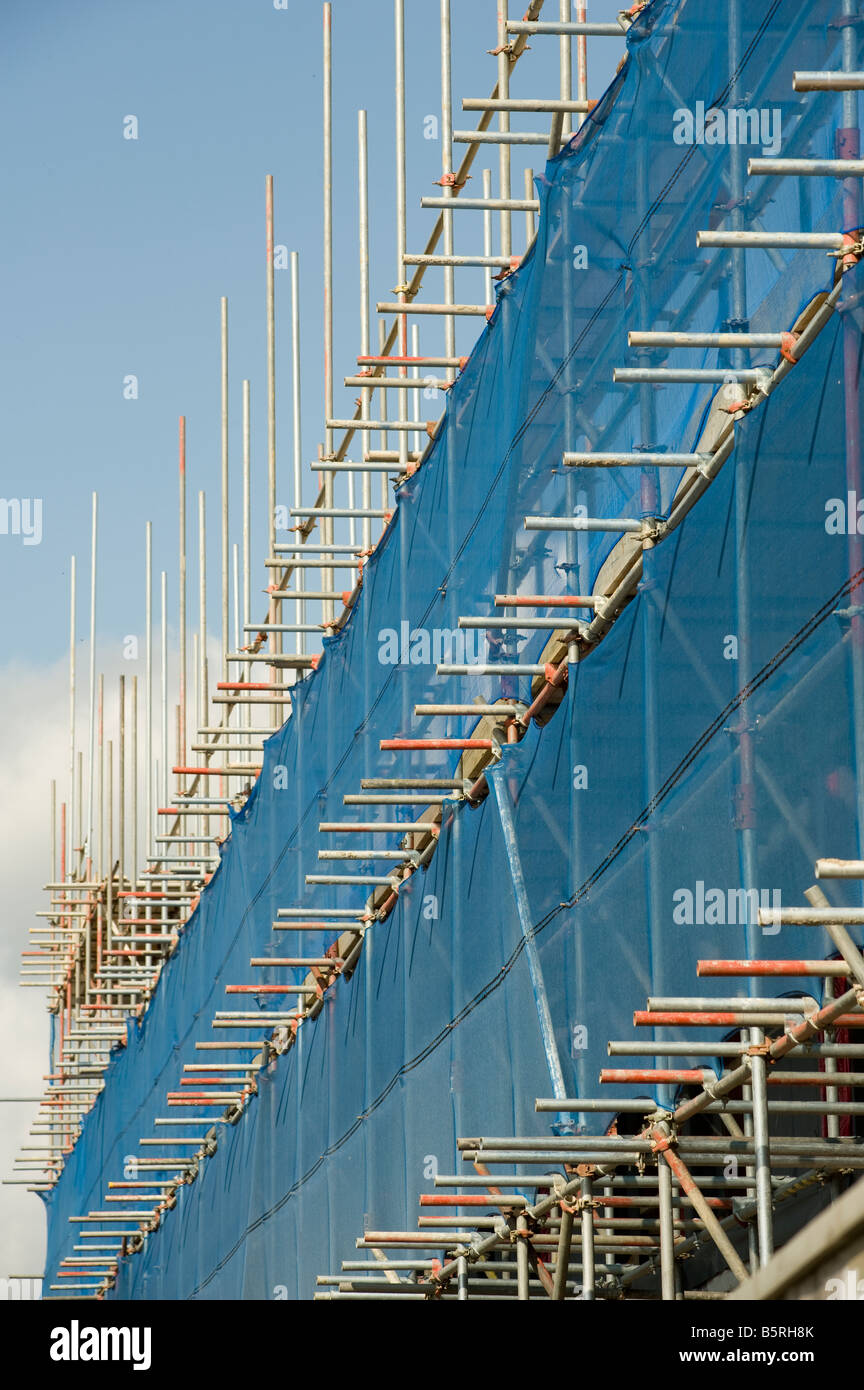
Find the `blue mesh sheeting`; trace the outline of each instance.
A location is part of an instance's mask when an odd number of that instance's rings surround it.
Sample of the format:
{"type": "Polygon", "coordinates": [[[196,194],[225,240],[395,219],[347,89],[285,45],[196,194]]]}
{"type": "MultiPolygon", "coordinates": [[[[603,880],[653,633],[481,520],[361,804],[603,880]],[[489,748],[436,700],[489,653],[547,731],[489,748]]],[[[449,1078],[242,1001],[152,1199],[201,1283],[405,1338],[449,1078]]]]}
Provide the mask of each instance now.
{"type": "MultiPolygon", "coordinates": [[[[427,870],[412,877],[392,915],[368,930],[357,970],[328,993],[323,1011],[259,1078],[258,1092],[138,1255],[121,1261],[117,1298],[309,1298],[316,1274],[337,1268],[362,1230],[415,1226],[417,1195],[435,1170],[458,1171],[457,1134],[549,1132],[532,1100],[552,1093],[499,806],[510,806],[548,1006],[569,1095],[595,1095],[608,1038],[634,1038],[632,1015],[648,994],[744,993],[734,981],[695,979],[698,957],[825,954],[821,933],[791,927],[770,935],[733,917],[731,893],[748,885],[799,902],[818,854],[859,855],[852,630],[838,611],[850,608],[848,539],[826,529],[826,502],[847,497],[841,327],[837,314],[778,390],[737,425],[737,449],[680,528],[647,556],[639,592],[599,647],[571,669],[568,693],[553,719],[505,751],[491,774],[496,789],[477,809],[447,804],[439,845],[427,870]],[[680,921],[682,903],[716,888],[726,896],[725,920],[680,921]],[[741,731],[753,746],[753,773],[741,772],[741,731]]],[[[648,509],[667,513],[682,474],[673,469],[562,469],[563,450],[694,449],[717,386],[612,384],[615,366],[729,364],[729,353],[675,349],[643,355],[627,346],[628,329],[716,330],[738,317],[727,252],[696,249],[696,230],[725,225],[738,210],[728,144],[676,144],[676,112],[729,104],[781,115],[783,154],[833,155],[841,99],[792,93],[792,71],[840,66],[834,0],[751,0],[743,9],[737,88],[731,87],[729,6],[654,0],[629,31],[627,63],[582,130],[538,180],[542,214],[533,254],[500,288],[498,306],[449,398],[446,419],[422,468],[400,489],[397,515],[367,567],[361,596],[344,630],[328,642],[318,672],[297,686],[292,718],[266,745],[262,775],[142,1020],[130,1030],[48,1204],[50,1273],[75,1240],[68,1216],[102,1208],[105,1189],[153,1128],[197,1041],[248,1036],[211,1030],[227,984],[250,982],[250,956],[320,953],[321,934],[273,933],[277,908],[295,905],[363,907],[365,889],[305,886],[305,874],[320,871],[318,822],[355,815],[341,803],[367,776],[452,776],[458,753],[380,752],[381,737],[465,735],[472,720],[413,717],[415,702],[530,697],[530,676],[436,676],[433,633],[456,630],[459,615],[494,613],[494,594],[589,592],[619,536],[525,531],[525,515],[640,518],[648,509]],[[409,661],[387,662],[389,633],[408,633],[409,661]]],[[[752,331],[784,330],[832,279],[834,263],[818,251],[746,252],[746,316],[752,331]]],[[[842,227],[841,191],[832,179],[749,179],[743,226],[836,231],[842,227]]],[[[536,662],[549,634],[532,632],[492,658],[536,662]]],[[[744,351],[746,365],[775,365],[777,351],[744,351]]],[[[386,807],[369,814],[409,821],[415,809],[386,807]]],[[[356,837],[328,835],[327,848],[356,848],[356,837]]],[[[273,984],[303,972],[257,971],[273,984]]],[[[285,1004],[265,996],[261,1013],[285,1004]]],[[[856,901],[841,885],[834,901],[856,901]]]]}

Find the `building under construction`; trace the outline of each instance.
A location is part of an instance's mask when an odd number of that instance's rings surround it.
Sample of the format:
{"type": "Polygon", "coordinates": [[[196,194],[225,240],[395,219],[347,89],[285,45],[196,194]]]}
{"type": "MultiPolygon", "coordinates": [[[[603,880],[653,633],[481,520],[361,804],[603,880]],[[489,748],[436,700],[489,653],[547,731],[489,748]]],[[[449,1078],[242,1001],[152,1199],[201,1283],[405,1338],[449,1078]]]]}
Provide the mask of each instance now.
{"type": "Polygon", "coordinates": [[[121,684],[118,727],[103,721],[102,683],[91,664],[88,747],[75,747],[75,583],[73,570],[70,763],[55,793],[48,900],[24,963],[24,981],[49,991],[51,1074],[15,1179],[40,1193],[49,1217],[44,1296],[110,1299],[555,1300],[827,1298],[864,1249],[864,898],[864,489],[861,440],[864,221],[858,95],[864,86],[860,0],[639,0],[610,22],[593,22],[581,0],[534,0],[518,19],[503,0],[488,9],[497,80],[490,96],[451,94],[450,0],[426,8],[441,68],[440,187],[422,192],[430,234],[421,251],[407,246],[404,0],[394,0],[398,272],[371,269],[389,298],[371,300],[366,112],[357,125],[359,342],[333,343],[331,13],[323,6],[324,410],[315,505],[302,504],[298,260],[291,260],[294,334],[279,350],[294,380],[294,449],[278,448],[295,505],[277,508],[273,179],[265,183],[268,496],[250,486],[249,383],[244,383],[243,517],[228,518],[228,310],[223,301],[221,590],[186,558],[205,553],[205,499],[186,498],[185,420],[179,422],[178,654],[168,654],[167,578],[152,575],[148,528],[146,681],[121,684]],[[269,514],[266,611],[252,611],[251,505],[269,514]],[[605,93],[590,88],[592,40],[618,38],[622,61],[605,93]],[[558,53],[561,82],[537,91],[531,58],[558,53]],[[334,370],[357,399],[348,419],[335,413],[334,370]],[[208,648],[208,599],[222,644],[217,672],[208,648]]]}

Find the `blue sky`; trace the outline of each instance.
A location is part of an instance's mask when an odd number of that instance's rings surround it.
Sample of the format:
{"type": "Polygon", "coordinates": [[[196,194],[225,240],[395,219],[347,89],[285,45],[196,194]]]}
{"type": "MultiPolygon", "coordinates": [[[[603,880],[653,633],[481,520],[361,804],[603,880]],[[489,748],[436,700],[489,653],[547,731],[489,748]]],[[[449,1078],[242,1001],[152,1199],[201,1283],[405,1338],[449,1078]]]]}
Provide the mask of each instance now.
{"type": "MultiPolygon", "coordinates": [[[[85,632],[91,490],[101,494],[99,629],[104,640],[114,641],[143,627],[143,524],[154,521],[154,569],[169,571],[169,611],[176,613],[176,428],[179,414],[188,416],[191,585],[197,489],[208,492],[214,617],[218,590],[217,516],[219,477],[219,297],[229,298],[233,538],[238,540],[241,378],[253,381],[253,592],[264,579],[263,485],[266,476],[263,215],[265,174],[276,177],[276,241],[300,252],[302,274],[304,471],[312,495],[311,461],[321,437],[321,4],[290,0],[287,12],[262,0],[7,0],[1,18],[6,67],[1,100],[4,126],[2,405],[3,496],[43,498],[43,542],[25,547],[20,537],[0,536],[0,622],[6,656],[54,660],[67,640],[68,555],[79,555],[80,631],[85,632]],[[138,117],[139,139],[123,139],[125,116],[138,117]],[[138,400],[123,399],[126,375],[138,376],[138,400]]],[[[389,298],[396,283],[393,106],[393,12],[390,0],[336,0],[333,6],[336,413],[350,413],[353,394],[339,385],[358,350],[355,153],[357,108],[369,109],[372,299],[389,298]]],[[[440,173],[440,144],[423,138],[423,116],[440,111],[437,2],[406,0],[409,249],[422,249],[434,215],[418,206],[440,173]]],[[[489,0],[454,0],[454,125],[470,128],[477,115],[459,110],[462,95],[489,95],[495,82],[495,5],[489,0]]],[[[289,275],[277,273],[278,477],[287,484],[290,473],[289,275]]],[[[514,94],[554,94],[557,86],[558,40],[542,37],[514,70],[514,94]]],[[[592,40],[591,95],[601,95],[623,51],[623,40],[592,40]]],[[[457,226],[457,249],[481,249],[479,219],[465,213],[457,226]]],[[[456,296],[478,297],[481,274],[463,272],[456,296]]],[[[521,166],[544,155],[514,151],[514,196],[521,196],[521,166]]],[[[498,162],[492,148],[478,159],[471,193],[481,194],[480,168],[498,162]]],[[[610,20],[618,6],[597,0],[589,16],[610,20]]],[[[440,298],[440,270],[427,275],[425,298],[440,298]]],[[[471,319],[459,328],[466,349],[479,328],[471,319]]]]}

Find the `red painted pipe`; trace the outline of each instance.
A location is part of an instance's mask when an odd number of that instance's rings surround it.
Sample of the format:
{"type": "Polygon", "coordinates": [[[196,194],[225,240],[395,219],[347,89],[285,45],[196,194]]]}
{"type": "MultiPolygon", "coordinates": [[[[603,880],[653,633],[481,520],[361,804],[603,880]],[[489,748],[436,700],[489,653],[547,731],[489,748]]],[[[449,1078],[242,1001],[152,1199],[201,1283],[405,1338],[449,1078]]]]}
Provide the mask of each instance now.
{"type": "Polygon", "coordinates": [[[239,985],[229,985],[225,987],[225,994],[281,994],[294,992],[292,985],[249,985],[245,986],[239,985]]]}
{"type": "Polygon", "coordinates": [[[568,662],[566,659],[556,668],[547,665],[547,676],[545,684],[529,707],[520,717],[519,721],[527,728],[531,720],[548,701],[555,690],[567,684],[568,676],[568,662]]]}
{"type": "Polygon", "coordinates": [[[551,596],[547,595],[521,596],[513,595],[495,595],[494,602],[496,606],[565,607],[593,607],[593,601],[586,596],[574,595],[551,596]]]}
{"type": "Polygon", "coordinates": [[[396,738],[380,740],[380,749],[385,750],[435,750],[458,749],[472,749],[491,750],[493,746],[492,739],[453,738],[431,739],[409,739],[396,738]]]}
{"type": "MultiPolygon", "coordinates": [[[[819,972],[827,965],[834,965],[834,962],[807,960],[776,960],[764,961],[711,959],[697,962],[697,975],[702,977],[725,976],[805,976],[819,972]]],[[[846,973],[845,968],[829,973],[839,975],[846,973]]],[[[842,966],[842,962],[836,963],[842,966]]]]}
{"type": "MultiPolygon", "coordinates": [[[[191,1078],[180,1078],[180,1086],[190,1086],[235,1085],[238,1078],[224,1077],[212,1077],[208,1075],[191,1078]]],[[[169,1093],[176,1096],[179,1093],[169,1093]]]]}
{"type": "Polygon", "coordinates": [[[231,771],[221,768],[186,766],[177,766],[172,768],[172,773],[176,775],[189,775],[204,776],[208,775],[221,776],[238,776],[250,772],[260,773],[261,769],[250,766],[248,768],[244,765],[240,771],[231,771]]]}
{"type": "Polygon", "coordinates": [[[601,1069],[599,1079],[601,1083],[637,1083],[670,1082],[702,1084],[706,1077],[710,1078],[714,1073],[699,1069],[621,1068],[623,1069],[601,1069]]]}
{"type": "MultiPolygon", "coordinates": [[[[680,1025],[743,1027],[753,1027],[751,1017],[745,1013],[719,1012],[715,1013],[699,1012],[662,1012],[636,1011],[633,1016],[635,1025],[659,1026],[680,1025]]],[[[831,1020],[834,1027],[864,1027],[864,1013],[841,1015],[831,1020]]],[[[777,1014],[777,1027],[784,1023],[784,1017],[777,1014]]],[[[804,1022],[816,1020],[819,1014],[813,1013],[804,1022]]],[[[827,1025],[816,1022],[815,1031],[819,1031],[827,1025]]],[[[802,1025],[797,1025],[791,1030],[793,1035],[801,1029],[802,1025]]]]}
{"type": "Polygon", "coordinates": [[[525,1203],[525,1199],[519,1196],[512,1200],[499,1194],[496,1196],[486,1193],[452,1196],[445,1194],[420,1194],[420,1206],[443,1207],[493,1207],[503,1205],[520,1205],[525,1203]]]}
{"type": "Polygon", "coordinates": [[[217,684],[217,689],[222,690],[248,690],[271,691],[287,691],[291,688],[273,683],[243,682],[221,682],[217,684]]]}

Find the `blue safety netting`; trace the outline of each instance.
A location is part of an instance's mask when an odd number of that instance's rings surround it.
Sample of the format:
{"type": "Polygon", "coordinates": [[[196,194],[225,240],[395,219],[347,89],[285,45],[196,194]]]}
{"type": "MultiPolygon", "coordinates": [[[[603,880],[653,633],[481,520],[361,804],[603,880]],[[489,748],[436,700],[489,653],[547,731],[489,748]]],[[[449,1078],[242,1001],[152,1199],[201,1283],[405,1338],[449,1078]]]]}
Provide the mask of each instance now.
{"type": "MultiPolygon", "coordinates": [[[[458,1172],[457,1135],[546,1133],[553,1116],[534,1113],[534,1096],[553,1094],[535,997],[544,992],[569,1095],[595,1096],[608,1039],[651,1036],[631,1020],[648,995],[745,994],[746,982],[695,979],[699,957],[827,955],[820,929],[784,927],[777,935],[744,920],[740,891],[756,886],[767,905],[800,903],[819,855],[860,856],[864,713],[859,700],[857,499],[847,497],[848,414],[859,411],[860,314],[853,299],[774,392],[738,423],[736,450],[683,524],[646,557],[639,592],[598,647],[570,670],[569,690],[555,715],[501,755],[479,807],[446,803],[439,845],[427,869],[411,877],[391,915],[368,930],[357,969],[328,993],[322,1012],[267,1069],[237,1125],[220,1124],[218,1145],[139,1254],[120,1261],[117,1298],[310,1298],[317,1274],[337,1269],[363,1230],[415,1227],[418,1195],[436,1172],[458,1172]],[[531,975],[514,886],[522,875],[542,980],[531,975]],[[845,322],[859,344],[844,385],[845,322]]],[[[319,835],[318,823],[358,816],[410,822],[417,807],[344,808],[365,777],[453,775],[457,752],[381,752],[380,738],[465,735],[472,720],[414,717],[416,702],[531,697],[531,676],[437,676],[431,657],[462,615],[494,615],[494,594],[590,593],[619,535],[526,531],[525,516],[639,517],[668,513],[681,470],[562,468],[563,450],[693,451],[718,388],[715,384],[613,384],[616,366],[729,366],[729,352],[676,348],[648,355],[628,346],[628,329],[785,331],[833,281],[835,262],[819,250],[747,250],[738,286],[730,252],[696,248],[697,229],[841,230],[844,189],[832,178],[744,178],[742,195],[731,169],[742,150],[708,139],[704,113],[733,107],[758,114],[742,154],[832,156],[844,120],[840,96],[793,93],[792,71],[841,66],[835,0],[751,0],[743,6],[655,0],[629,30],[627,62],[578,135],[537,181],[541,205],[538,238],[523,266],[500,285],[497,307],[449,398],[446,418],[421,469],[399,489],[397,515],[367,566],[359,602],[312,676],[297,685],[291,719],[266,745],[262,774],[140,1023],[133,1023],[48,1204],[50,1275],[77,1238],[69,1217],[104,1208],[103,1194],[135,1155],[176,1157],[177,1147],[140,1149],[138,1138],[184,1134],[155,1124],[186,1063],[201,1059],[194,1042],[261,1035],[211,1029],[228,984],[301,980],[303,971],[250,971],[250,956],[321,953],[321,935],[272,932],[279,907],[363,907],[368,889],[305,885],[321,848],[356,848],[357,836],[319,835]]],[[[529,631],[466,659],[538,662],[549,634],[529,631]]],[[[775,366],[778,350],[742,350],[745,366],[775,366]]],[[[856,903],[856,888],[826,885],[832,902],[856,903]]],[[[603,1132],[604,1117],[585,1115],[588,1131],[603,1132]]]]}

